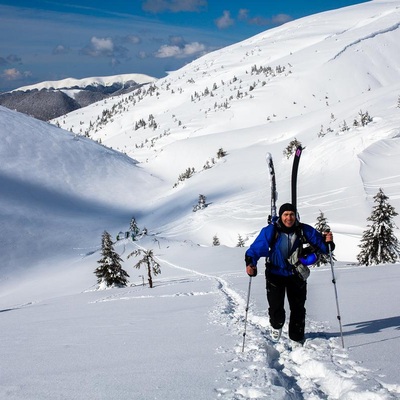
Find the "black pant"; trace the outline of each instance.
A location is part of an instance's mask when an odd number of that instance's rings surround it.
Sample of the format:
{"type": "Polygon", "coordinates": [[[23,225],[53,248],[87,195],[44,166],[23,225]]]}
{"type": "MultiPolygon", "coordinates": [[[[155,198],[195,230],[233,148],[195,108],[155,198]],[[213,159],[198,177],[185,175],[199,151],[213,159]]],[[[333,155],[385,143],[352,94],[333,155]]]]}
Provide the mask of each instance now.
{"type": "Polygon", "coordinates": [[[305,317],[306,313],[305,304],[307,292],[307,284],[295,275],[286,277],[270,273],[266,273],[266,280],[267,297],[269,305],[269,316],[271,326],[275,329],[280,329],[284,325],[285,319],[284,299],[286,293],[290,308],[289,329],[289,338],[295,341],[300,341],[304,340],[305,317]]]}

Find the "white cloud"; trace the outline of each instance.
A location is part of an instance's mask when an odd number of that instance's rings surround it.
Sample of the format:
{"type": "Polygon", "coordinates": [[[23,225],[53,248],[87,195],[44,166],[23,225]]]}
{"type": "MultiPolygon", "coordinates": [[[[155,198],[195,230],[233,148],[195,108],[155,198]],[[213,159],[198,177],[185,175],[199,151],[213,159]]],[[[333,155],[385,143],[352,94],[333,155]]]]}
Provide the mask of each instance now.
{"type": "Polygon", "coordinates": [[[95,52],[100,54],[107,53],[112,53],[114,49],[114,44],[111,38],[102,38],[92,37],[91,42],[92,48],[95,52]]]}
{"type": "Polygon", "coordinates": [[[205,52],[206,49],[204,45],[198,42],[193,42],[185,45],[183,49],[183,53],[186,55],[191,55],[193,54],[205,52]]]}
{"type": "Polygon", "coordinates": [[[6,69],[3,71],[2,78],[9,81],[14,80],[20,79],[23,75],[20,71],[15,68],[9,68],[11,69],[6,69]]]}
{"type": "Polygon", "coordinates": [[[90,43],[81,51],[82,53],[93,57],[104,56],[111,57],[114,53],[114,44],[112,38],[99,38],[94,36],[91,39],[90,43]]]}
{"type": "Polygon", "coordinates": [[[230,12],[226,10],[222,13],[224,14],[219,18],[215,20],[216,26],[220,29],[225,29],[233,25],[234,25],[234,20],[231,18],[230,13],[230,12]]]}
{"type": "Polygon", "coordinates": [[[206,49],[205,45],[198,42],[191,42],[193,43],[188,43],[182,46],[174,45],[162,45],[158,50],[155,55],[155,57],[160,58],[168,58],[172,57],[177,58],[182,58],[191,56],[197,54],[205,53],[206,49]]]}
{"type": "Polygon", "coordinates": [[[181,49],[177,46],[166,45],[162,45],[158,50],[155,55],[155,57],[160,58],[176,57],[180,55],[181,53],[181,49]]]}
{"type": "Polygon", "coordinates": [[[112,38],[100,38],[93,36],[90,42],[86,47],[81,50],[81,53],[87,55],[94,57],[101,57],[122,58],[126,58],[129,52],[127,48],[121,45],[116,44],[112,38]]]}

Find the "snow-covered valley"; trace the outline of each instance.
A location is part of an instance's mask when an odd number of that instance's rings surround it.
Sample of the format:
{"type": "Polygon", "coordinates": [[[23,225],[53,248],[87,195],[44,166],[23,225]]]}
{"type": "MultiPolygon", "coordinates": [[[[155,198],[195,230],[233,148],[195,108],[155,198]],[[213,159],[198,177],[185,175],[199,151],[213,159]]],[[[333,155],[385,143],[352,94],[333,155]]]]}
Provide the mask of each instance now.
{"type": "Polygon", "coordinates": [[[51,121],[52,125],[0,107],[1,188],[0,317],[2,326],[0,396],[7,399],[335,399],[399,399],[399,291],[400,263],[365,267],[356,264],[360,240],[373,206],[373,198],[381,187],[396,210],[400,211],[400,60],[399,1],[374,1],[297,20],[201,58],[134,93],[108,99],[51,121]],[[305,146],[299,170],[298,205],[302,221],[313,225],[322,210],[334,232],[337,282],[344,332],[345,349],[341,348],[330,265],[313,269],[309,280],[305,347],[291,350],[286,329],[279,345],[269,341],[265,283],[262,271],[252,282],[245,351],[242,347],[245,308],[249,279],[244,270],[244,248],[236,246],[240,235],[248,247],[268,219],[270,204],[269,181],[265,155],[271,152],[276,167],[279,204],[290,200],[291,159],[282,153],[294,137],[305,146]],[[136,242],[126,238],[115,243],[115,250],[120,254],[131,285],[121,289],[97,290],[94,272],[100,257],[101,235],[105,229],[114,237],[127,230],[132,216],[149,233],[136,242]],[[144,271],[134,269],[135,260],[126,256],[137,248],[152,249],[162,269],[152,289],[142,285],[144,271]],[[207,197],[207,208],[192,212],[200,194],[207,197]],[[367,112],[372,119],[364,126],[359,118],[367,112]],[[218,236],[221,246],[212,246],[214,236],[218,236]],[[227,154],[218,158],[220,148],[227,154]],[[189,178],[181,178],[189,168],[189,178]]]}

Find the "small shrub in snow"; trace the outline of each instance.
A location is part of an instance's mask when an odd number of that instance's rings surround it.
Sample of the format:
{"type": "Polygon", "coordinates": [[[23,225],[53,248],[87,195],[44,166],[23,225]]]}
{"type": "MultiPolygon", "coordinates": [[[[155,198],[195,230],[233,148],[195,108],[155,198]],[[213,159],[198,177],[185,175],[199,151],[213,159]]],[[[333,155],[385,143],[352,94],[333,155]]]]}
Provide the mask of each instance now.
{"type": "Polygon", "coordinates": [[[354,119],[353,126],[361,126],[363,127],[373,121],[372,117],[369,115],[368,111],[364,112],[361,109],[358,115],[358,119],[354,119]]]}
{"type": "Polygon", "coordinates": [[[211,161],[207,160],[203,167],[204,171],[205,170],[212,168],[213,164],[214,166],[215,164],[216,163],[214,158],[211,158],[211,161]]]}
{"type": "Polygon", "coordinates": [[[176,182],[173,187],[177,187],[179,183],[180,182],[190,178],[191,177],[192,177],[195,172],[195,168],[193,167],[191,168],[187,168],[185,172],[179,175],[177,184],[176,182]]]}
{"type": "Polygon", "coordinates": [[[345,120],[344,120],[342,124],[340,125],[339,126],[339,131],[341,132],[345,132],[349,131],[350,128],[348,126],[345,120]]]}

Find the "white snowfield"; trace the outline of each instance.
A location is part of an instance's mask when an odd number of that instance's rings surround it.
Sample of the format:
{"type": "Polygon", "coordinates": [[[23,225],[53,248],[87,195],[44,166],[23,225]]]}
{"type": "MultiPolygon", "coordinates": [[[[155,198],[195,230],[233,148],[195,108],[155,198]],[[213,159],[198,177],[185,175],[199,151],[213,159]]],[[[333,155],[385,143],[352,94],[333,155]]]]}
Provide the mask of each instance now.
{"type": "Polygon", "coordinates": [[[357,266],[358,245],[372,210],[374,196],[381,187],[396,210],[400,211],[400,17],[400,1],[374,1],[297,20],[201,58],[136,92],[100,102],[57,119],[62,129],[0,107],[0,327],[0,398],[10,400],[146,400],[253,399],[292,400],[377,400],[400,399],[399,304],[400,263],[369,266],[357,266]],[[239,234],[249,246],[266,222],[270,209],[270,187],[265,155],[272,154],[277,175],[278,205],[290,200],[291,161],[282,152],[295,137],[305,146],[299,169],[298,204],[302,222],[314,225],[321,210],[327,218],[336,244],[334,264],[344,343],[342,347],[330,265],[312,269],[308,284],[306,341],[303,347],[294,347],[288,338],[286,324],[279,344],[272,343],[267,335],[269,327],[263,268],[264,259],[259,261],[259,276],[252,278],[246,335],[243,328],[250,278],[245,274],[244,253],[247,247],[237,247],[239,234]],[[129,239],[115,241],[115,249],[123,259],[122,267],[130,274],[129,287],[98,290],[94,273],[100,254],[101,235],[106,229],[115,239],[118,233],[127,231],[132,217],[149,233],[136,242],[129,239]],[[155,277],[153,290],[146,285],[146,271],[132,268],[138,261],[127,256],[137,248],[152,249],[161,267],[161,275],[155,277]],[[207,197],[205,209],[192,212],[201,193],[207,197]],[[371,119],[367,125],[353,125],[367,111],[371,119]],[[192,177],[179,181],[180,174],[193,167],[192,177]],[[216,158],[220,148],[227,152],[226,157],[216,158]],[[222,245],[212,246],[214,235],[222,245]],[[136,126],[143,119],[147,127],[136,126]]]}

